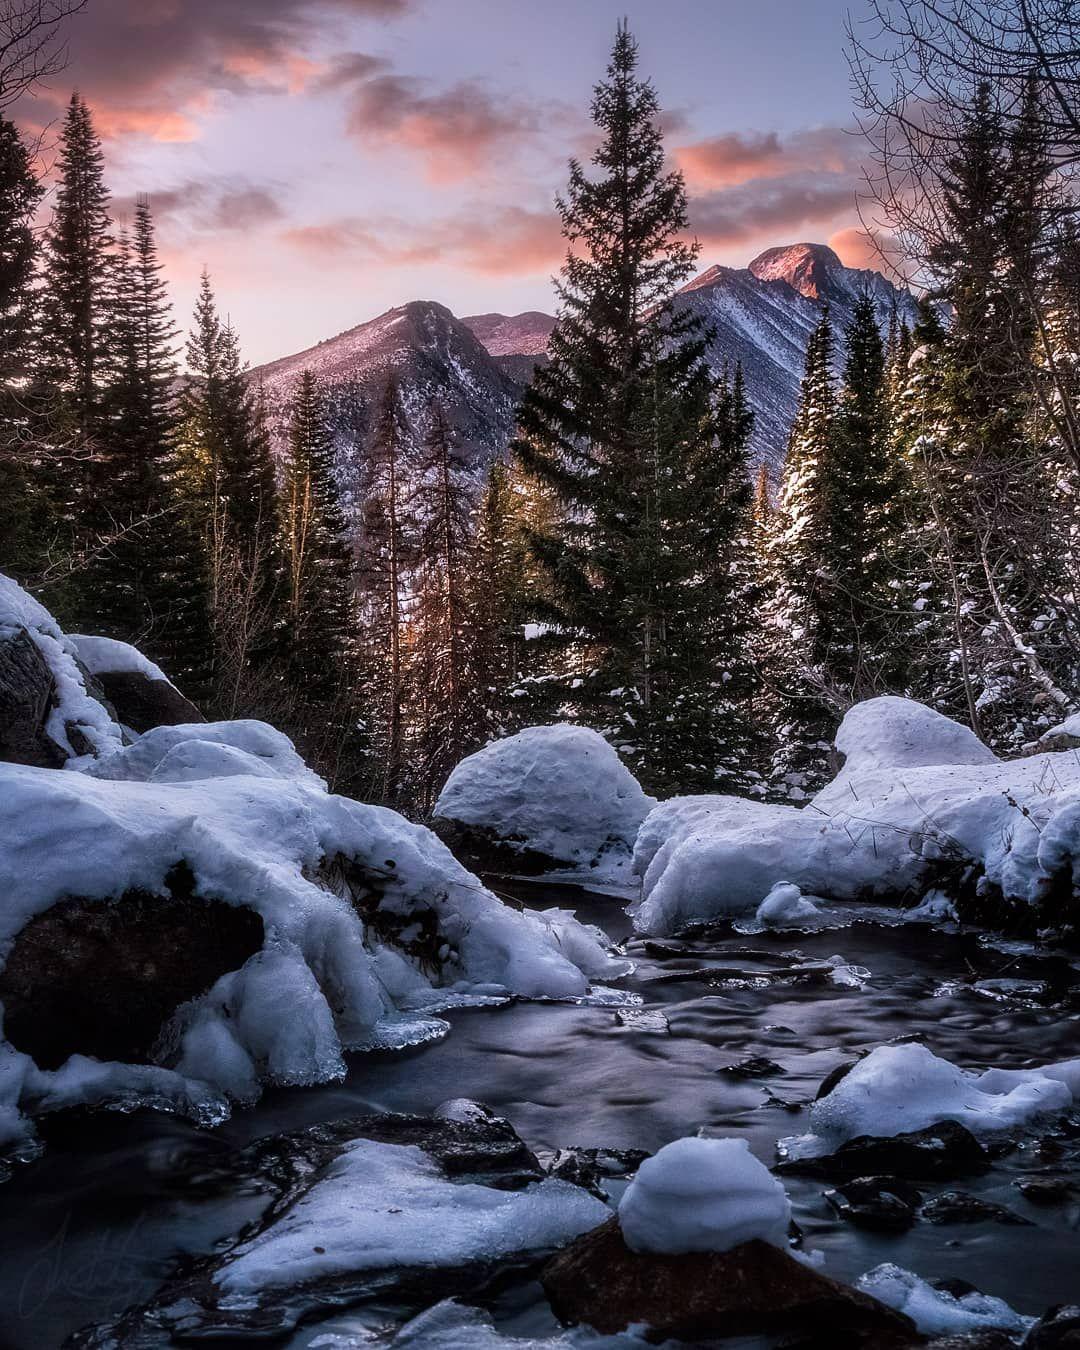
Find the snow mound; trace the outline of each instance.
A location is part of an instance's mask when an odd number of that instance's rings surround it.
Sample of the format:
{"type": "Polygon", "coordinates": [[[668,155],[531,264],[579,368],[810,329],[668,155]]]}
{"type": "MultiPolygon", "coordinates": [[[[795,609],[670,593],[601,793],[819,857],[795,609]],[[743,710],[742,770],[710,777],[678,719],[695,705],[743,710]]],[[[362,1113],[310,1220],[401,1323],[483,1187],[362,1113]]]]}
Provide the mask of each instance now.
{"type": "MultiPolygon", "coordinates": [[[[619,974],[600,936],[561,912],[553,916],[512,911],[484,888],[431,832],[386,809],[327,794],[308,779],[247,774],[166,782],[131,781],[0,763],[0,965],[24,924],[68,896],[115,901],[131,890],[165,896],[176,864],[187,864],[198,896],[249,907],[262,916],[264,948],[177,1013],[161,1042],[160,1065],[101,1065],[89,1060],[47,1073],[0,1040],[0,1127],[10,1139],[27,1133],[18,1110],[46,1109],[66,1084],[64,1105],[76,1100],[145,1100],[212,1122],[228,1114],[228,1100],[251,1101],[262,1082],[315,1083],[343,1074],[342,1051],[381,1043],[398,1013],[474,995],[577,999],[589,993],[589,974],[619,974]]],[[[271,728],[240,723],[234,738],[285,754],[271,728]]],[[[160,728],[130,747],[173,745],[171,754],[197,743],[175,739],[184,728],[160,728]]],[[[229,749],[225,733],[211,751],[229,749]]]]}
{"type": "Polygon", "coordinates": [[[918,702],[895,696],[880,696],[854,705],[845,715],[836,734],[835,746],[846,757],[842,772],[862,773],[868,770],[920,767],[938,765],[978,765],[996,763],[998,758],[969,728],[918,702]]]}
{"type": "Polygon", "coordinates": [[[79,634],[68,634],[67,639],[74,647],[78,657],[87,670],[94,675],[106,673],[131,673],[140,674],[153,681],[171,682],[162,669],[131,644],[105,637],[79,634]]]}
{"type": "Polygon", "coordinates": [[[942,1335],[961,1334],[992,1328],[1015,1334],[1025,1334],[1037,1319],[1017,1313],[1001,1299],[973,1291],[958,1297],[937,1289],[915,1274],[891,1263],[885,1263],[862,1275],[855,1285],[857,1289],[910,1318],[923,1335],[942,1335]]]}
{"type": "Polygon", "coordinates": [[[242,1246],[215,1277],[217,1285],[228,1295],[247,1295],[266,1288],[369,1270],[416,1267],[461,1266],[474,1262],[498,1262],[521,1253],[555,1248],[608,1219],[607,1207],[578,1186],[551,1178],[516,1191],[449,1181],[438,1165],[419,1148],[359,1140],[348,1145],[318,1182],[272,1226],[242,1246]]]}
{"type": "Polygon", "coordinates": [[[886,1137],[923,1129],[944,1120],[955,1120],[976,1135],[990,1135],[1024,1125],[1041,1115],[1065,1111],[1073,1104],[1075,1088],[1080,1088],[1080,1061],[1030,1070],[967,1071],[935,1055],[923,1044],[881,1045],[856,1064],[830,1092],[811,1106],[809,1116],[812,1134],[798,1141],[798,1152],[803,1155],[832,1150],[848,1140],[864,1135],[886,1137]]]}
{"type": "Polygon", "coordinates": [[[608,743],[593,730],[569,725],[533,727],[492,744],[465,759],[454,769],[435,806],[435,818],[470,827],[516,852],[537,854],[564,868],[593,869],[594,874],[617,879],[627,872],[637,830],[656,801],[648,797],[608,743]]]}
{"type": "Polygon", "coordinates": [[[783,1186],[751,1152],[745,1138],[710,1139],[687,1137],[670,1143],[644,1162],[619,1203],[619,1222],[625,1242],[633,1251],[676,1254],[697,1251],[723,1252],[753,1239],[761,1239],[785,1250],[792,1209],[783,1186]]]}
{"type": "MultiPolygon", "coordinates": [[[[640,1327],[640,1335],[632,1329],[610,1335],[602,1335],[589,1328],[574,1328],[554,1337],[533,1338],[503,1335],[492,1323],[490,1315],[480,1309],[446,1299],[420,1314],[400,1329],[389,1344],[393,1350],[656,1350],[656,1343],[648,1338],[648,1328],[640,1327]]],[[[675,1342],[663,1343],[675,1350],[675,1342]]]]}
{"type": "Polygon", "coordinates": [[[97,757],[110,754],[123,746],[123,731],[99,701],[88,693],[76,645],[72,639],[64,635],[56,621],[43,606],[7,576],[0,574],[0,640],[17,638],[21,631],[26,632],[48,666],[55,685],[55,704],[49,712],[46,724],[47,735],[69,756],[64,768],[78,770],[87,767],[97,757]]]}
{"type": "Polygon", "coordinates": [[[777,927],[797,926],[801,923],[818,919],[821,914],[813,899],[804,896],[798,887],[788,882],[780,882],[775,885],[758,907],[756,914],[757,921],[768,926],[777,927]]]}
{"type": "Polygon", "coordinates": [[[911,901],[934,889],[949,900],[975,891],[1019,906],[1053,904],[1080,890],[1080,758],[1071,752],[1047,752],[1007,762],[999,761],[964,728],[908,700],[881,697],[851,709],[837,738],[849,756],[839,776],[803,808],[720,796],[675,798],[656,807],[643,823],[635,847],[634,870],[642,879],[642,897],[632,910],[638,931],[660,935],[693,923],[754,911],[778,884],[787,883],[830,901],[911,901]]]}
{"type": "Polygon", "coordinates": [[[170,725],[152,728],[121,749],[89,766],[85,772],[94,778],[140,783],[164,783],[205,780],[240,775],[291,779],[324,789],[325,781],[308,768],[287,736],[257,719],[225,722],[170,725]]]}

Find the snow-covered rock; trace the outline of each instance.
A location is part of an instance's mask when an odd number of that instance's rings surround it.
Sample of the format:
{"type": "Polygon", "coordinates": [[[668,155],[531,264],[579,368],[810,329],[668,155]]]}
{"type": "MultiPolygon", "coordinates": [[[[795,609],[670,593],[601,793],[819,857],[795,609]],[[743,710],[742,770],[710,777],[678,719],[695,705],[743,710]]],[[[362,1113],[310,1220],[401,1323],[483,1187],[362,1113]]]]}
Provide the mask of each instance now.
{"type": "Polygon", "coordinates": [[[820,911],[814,900],[803,895],[797,886],[787,882],[778,882],[757,908],[756,921],[771,927],[796,927],[803,923],[820,918],[820,911]]]}
{"type": "Polygon", "coordinates": [[[12,579],[0,573],[0,759],[48,767],[85,768],[94,758],[117,751],[123,744],[123,732],[104,705],[87,687],[87,676],[73,641],[64,635],[52,615],[12,579]]]}
{"type": "Polygon", "coordinates": [[[215,779],[240,775],[292,779],[323,789],[326,782],[309,769],[286,736],[262,721],[244,719],[229,722],[170,725],[152,728],[121,749],[93,763],[86,771],[92,777],[114,781],[166,783],[215,779]]]}
{"type": "Polygon", "coordinates": [[[888,697],[871,700],[849,710],[836,738],[847,759],[839,775],[803,808],[764,804],[731,797],[678,797],[655,808],[641,827],[635,849],[634,870],[642,879],[642,898],[634,908],[635,926],[650,934],[670,933],[685,924],[753,911],[782,881],[828,900],[913,901],[933,889],[947,900],[1034,907],[1035,914],[1059,919],[1080,884],[1080,761],[1074,754],[1046,753],[1006,762],[998,760],[965,728],[909,700],[888,697]]]}
{"type": "Polygon", "coordinates": [[[1017,1313],[1001,1299],[975,1291],[957,1295],[935,1288],[919,1276],[892,1263],[884,1263],[867,1272],[857,1281],[856,1288],[910,1318],[924,1335],[958,1335],[992,1328],[1022,1336],[1037,1320],[1017,1313]]]}
{"type": "Polygon", "coordinates": [[[1027,1124],[1040,1116],[1068,1111],[1080,1089],[1080,1060],[1036,1069],[967,1071],[935,1055],[923,1044],[881,1045],[850,1069],[832,1090],[812,1104],[809,1115],[811,1134],[783,1141],[782,1150],[787,1157],[802,1158],[823,1154],[859,1136],[887,1137],[917,1131],[943,1121],[956,1121],[977,1137],[992,1135],[1027,1124]]]}
{"type": "Polygon", "coordinates": [[[756,1238],[786,1249],[792,1209],[783,1186],[751,1152],[745,1138],[712,1139],[686,1137],[668,1144],[642,1164],[619,1204],[619,1221],[625,1243],[632,1251],[674,1254],[699,1251],[723,1252],[756,1238]]]}
{"type": "Polygon", "coordinates": [[[594,731],[571,724],[531,728],[489,745],[462,761],[453,771],[435,806],[435,819],[443,830],[449,826],[466,849],[479,853],[493,852],[507,863],[531,870],[591,871],[593,876],[616,881],[629,873],[631,855],[639,826],[655,803],[643,790],[609,744],[594,731]]]}
{"type": "Polygon", "coordinates": [[[98,636],[69,634],[68,639],[75,647],[79,660],[95,679],[122,725],[137,734],[157,726],[196,722],[203,719],[201,713],[176,687],[159,667],[136,648],[122,641],[98,636]]]}
{"type": "Polygon", "coordinates": [[[521,1253],[554,1248],[604,1221],[610,1214],[602,1202],[570,1183],[549,1178],[516,1191],[449,1180],[437,1163],[419,1148],[360,1139],[346,1146],[321,1179],[275,1223],[240,1248],[215,1276],[215,1283],[226,1295],[249,1295],[271,1286],[300,1283],[368,1270],[465,1266],[474,1262],[498,1262],[521,1253]]]}

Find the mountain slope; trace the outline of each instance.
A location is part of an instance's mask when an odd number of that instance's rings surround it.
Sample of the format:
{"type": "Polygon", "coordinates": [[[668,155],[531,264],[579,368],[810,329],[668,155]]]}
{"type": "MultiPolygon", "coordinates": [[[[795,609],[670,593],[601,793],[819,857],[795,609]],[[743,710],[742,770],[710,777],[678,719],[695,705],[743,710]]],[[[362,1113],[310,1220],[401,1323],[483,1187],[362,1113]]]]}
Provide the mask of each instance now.
{"type": "Polygon", "coordinates": [[[255,368],[250,374],[266,401],[274,443],[279,449],[285,443],[289,400],[304,370],[311,369],[325,385],[335,441],[339,481],[346,503],[363,495],[363,464],[382,392],[391,376],[396,380],[406,428],[406,456],[415,455],[427,436],[435,407],[442,406],[450,425],[456,455],[464,468],[481,470],[504,450],[510,436],[520,388],[464,322],[436,302],[416,301],[397,308],[304,351],[255,368]]]}
{"type": "Polygon", "coordinates": [[[756,415],[750,454],[755,463],[765,461],[775,473],[782,463],[789,431],[796,412],[808,338],[828,303],[838,340],[838,354],[843,359],[843,331],[852,319],[855,302],[863,292],[872,298],[883,333],[893,312],[911,324],[915,317],[915,301],[875,271],[847,268],[826,245],[804,243],[766,250],[743,269],[714,266],[693,280],[680,293],[676,304],[698,311],[715,331],[707,357],[716,371],[742,364],[749,401],[756,415]]]}

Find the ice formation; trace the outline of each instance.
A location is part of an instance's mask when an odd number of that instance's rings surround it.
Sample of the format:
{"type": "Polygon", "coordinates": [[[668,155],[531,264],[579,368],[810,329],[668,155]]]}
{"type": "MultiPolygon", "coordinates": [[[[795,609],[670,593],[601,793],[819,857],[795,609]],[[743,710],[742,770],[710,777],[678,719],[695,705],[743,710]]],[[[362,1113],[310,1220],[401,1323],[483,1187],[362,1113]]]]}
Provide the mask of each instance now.
{"type": "Polygon", "coordinates": [[[981,888],[1016,903],[1036,904],[1078,885],[1080,877],[1080,759],[1071,752],[1049,752],[1007,762],[998,761],[967,729],[909,700],[885,696],[856,706],[846,715],[836,739],[847,760],[838,776],[804,808],[765,804],[724,796],[675,798],[656,807],[642,824],[635,847],[634,870],[642,879],[642,897],[633,910],[638,931],[662,935],[694,921],[749,913],[782,881],[829,900],[916,898],[927,891],[955,884],[981,888]]]}
{"type": "Polygon", "coordinates": [[[978,1136],[989,1135],[1024,1125],[1039,1116],[1069,1110],[1080,1089],[1080,1059],[1030,1070],[967,1071],[935,1055],[922,1044],[880,1045],[853,1067],[829,1093],[810,1106],[811,1134],[783,1142],[788,1156],[806,1156],[829,1151],[861,1135],[885,1137],[919,1130],[944,1120],[956,1121],[978,1136]]]}
{"type": "Polygon", "coordinates": [[[724,1252],[751,1239],[760,1239],[785,1249],[792,1209],[782,1183],[750,1152],[747,1140],[737,1138],[709,1139],[688,1136],[668,1144],[644,1162],[619,1203],[619,1220],[624,1240],[633,1251],[675,1254],[696,1251],[724,1252]]]}
{"type": "Polygon", "coordinates": [[[517,851],[537,853],[568,870],[590,870],[592,876],[617,880],[627,874],[638,828],[655,803],[643,790],[609,744],[596,732],[574,725],[533,727],[489,745],[462,761],[453,771],[436,804],[435,817],[473,828],[517,851]]]}
{"type": "Polygon", "coordinates": [[[1020,1315],[1001,1299],[973,1291],[959,1296],[936,1289],[917,1275],[891,1263],[884,1263],[863,1275],[855,1284],[859,1290],[909,1317],[923,1335],[958,1335],[992,1328],[1018,1335],[1025,1334],[1037,1319],[1020,1315]]]}
{"type": "Polygon", "coordinates": [[[804,896],[798,887],[788,882],[778,882],[757,908],[756,919],[763,924],[776,927],[797,926],[801,923],[818,919],[821,914],[813,899],[804,896]]]}
{"type": "MultiPolygon", "coordinates": [[[[649,1338],[647,1328],[631,1329],[612,1335],[603,1335],[585,1327],[574,1328],[554,1337],[535,1338],[504,1335],[493,1326],[490,1316],[480,1309],[446,1299],[415,1317],[399,1330],[390,1343],[391,1350],[657,1350],[655,1341],[649,1338]]],[[[676,1342],[663,1342],[664,1346],[676,1350],[676,1342]]]]}
{"type": "Polygon", "coordinates": [[[515,1191],[447,1180],[441,1168],[418,1147],[386,1144],[361,1139],[349,1144],[315,1185],[274,1224],[238,1249],[215,1277],[220,1288],[229,1295],[245,1295],[269,1286],[298,1283],[357,1271],[424,1266],[461,1266],[474,1262],[498,1262],[519,1253],[555,1248],[610,1218],[608,1208],[580,1187],[550,1178],[515,1191]]]}
{"type": "Polygon", "coordinates": [[[498,1002],[508,997],[583,998],[591,978],[621,973],[598,930],[580,925],[567,911],[517,912],[504,905],[461,865],[434,834],[389,810],[330,795],[283,735],[262,723],[249,721],[154,728],[126,747],[103,707],[88,694],[71,645],[45,610],[6,578],[0,578],[0,623],[30,630],[56,676],[59,698],[57,737],[75,720],[98,753],[69,760],[81,773],[0,763],[0,964],[26,923],[65,898],[114,901],[131,891],[163,896],[179,863],[190,869],[195,895],[253,909],[263,919],[264,947],[200,997],[180,1008],[162,1035],[157,1064],[101,1063],[76,1054],[56,1071],[45,1071],[0,1039],[0,1143],[25,1140],[31,1131],[23,1113],[82,1102],[151,1103],[213,1122],[227,1115],[230,1100],[251,1101],[264,1081],[306,1085],[342,1075],[344,1050],[412,1044],[446,1033],[447,1023],[424,1014],[471,1001],[498,1002]]]}

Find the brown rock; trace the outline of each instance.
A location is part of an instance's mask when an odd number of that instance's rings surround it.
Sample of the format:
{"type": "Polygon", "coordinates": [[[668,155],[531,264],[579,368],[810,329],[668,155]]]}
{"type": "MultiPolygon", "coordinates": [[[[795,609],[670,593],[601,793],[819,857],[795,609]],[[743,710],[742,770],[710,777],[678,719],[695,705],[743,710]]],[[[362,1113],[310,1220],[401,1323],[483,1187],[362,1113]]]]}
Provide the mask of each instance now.
{"type": "Polygon", "coordinates": [[[44,768],[59,768],[67,761],[67,752],[46,733],[46,721],[55,702],[55,687],[52,673],[44,657],[24,628],[10,637],[0,639],[0,761],[44,768]]]}
{"type": "Polygon", "coordinates": [[[615,1217],[557,1254],[545,1267],[541,1279],[555,1312],[565,1323],[585,1323],[608,1335],[635,1323],[644,1323],[665,1336],[685,1339],[798,1332],[800,1347],[834,1350],[903,1350],[922,1343],[910,1320],[868,1296],[824,1276],[779,1249],[756,1239],[724,1253],[653,1254],[632,1252],[625,1243],[615,1217]]]}
{"type": "Polygon", "coordinates": [[[158,726],[181,725],[206,722],[200,710],[167,680],[151,679],[140,671],[97,671],[94,677],[103,690],[105,697],[115,710],[117,720],[139,734],[158,726]]]}
{"type": "Polygon", "coordinates": [[[264,944],[262,918],[250,908],[194,897],[191,873],[181,864],[168,877],[170,896],[160,897],[134,891],[114,900],[65,899],[28,922],[16,937],[0,975],[0,1000],[4,1007],[4,1031],[14,1047],[31,1055],[41,1068],[57,1068],[73,1053],[126,1062],[147,1062],[163,1025],[179,1005],[207,991],[222,975],[238,968],[264,944]]]}

